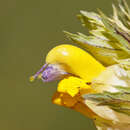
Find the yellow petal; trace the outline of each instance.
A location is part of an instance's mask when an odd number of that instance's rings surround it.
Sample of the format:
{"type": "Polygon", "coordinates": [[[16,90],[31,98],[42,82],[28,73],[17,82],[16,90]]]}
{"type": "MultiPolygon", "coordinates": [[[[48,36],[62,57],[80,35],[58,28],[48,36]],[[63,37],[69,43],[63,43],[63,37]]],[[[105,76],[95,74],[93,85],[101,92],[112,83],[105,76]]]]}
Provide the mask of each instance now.
{"type": "Polygon", "coordinates": [[[81,92],[79,91],[85,90],[87,94],[87,90],[90,90],[91,88],[91,86],[87,85],[85,80],[72,76],[69,77],[64,79],[60,81],[59,85],[58,83],[58,87],[57,91],[59,92],[66,93],[73,97],[77,95],[79,93],[81,92]]]}
{"type": "Polygon", "coordinates": [[[63,105],[62,102],[62,98],[60,98],[64,95],[58,92],[56,92],[53,96],[52,101],[53,103],[59,105],[63,105]]]}

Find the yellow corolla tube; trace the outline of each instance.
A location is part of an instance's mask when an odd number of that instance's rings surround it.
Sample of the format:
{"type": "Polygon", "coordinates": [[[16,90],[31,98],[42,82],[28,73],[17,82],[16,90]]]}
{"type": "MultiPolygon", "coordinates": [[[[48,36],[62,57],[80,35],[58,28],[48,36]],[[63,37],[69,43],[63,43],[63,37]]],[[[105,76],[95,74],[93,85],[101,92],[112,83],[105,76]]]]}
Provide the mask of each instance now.
{"type": "Polygon", "coordinates": [[[59,64],[63,69],[69,73],[73,74],[80,77],[80,78],[84,79],[89,82],[91,82],[93,78],[97,77],[105,68],[105,67],[90,55],[90,54],[83,50],[75,46],[71,45],[64,44],[62,45],[57,46],[51,50],[48,54],[46,58],[46,63],[51,64],[59,64]]]}

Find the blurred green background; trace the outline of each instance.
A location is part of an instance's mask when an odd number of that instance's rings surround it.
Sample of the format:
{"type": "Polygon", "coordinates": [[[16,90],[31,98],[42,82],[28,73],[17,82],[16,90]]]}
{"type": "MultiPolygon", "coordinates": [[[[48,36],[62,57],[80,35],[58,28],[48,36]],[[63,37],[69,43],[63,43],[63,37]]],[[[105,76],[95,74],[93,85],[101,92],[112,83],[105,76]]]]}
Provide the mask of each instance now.
{"type": "Polygon", "coordinates": [[[1,18],[0,23],[0,36],[1,34],[0,43],[0,60],[1,58],[0,67],[0,108],[0,130],[72,130],[70,129],[79,130],[96,130],[91,120],[74,111],[55,105],[51,103],[51,98],[53,94],[56,90],[56,83],[50,83],[46,84],[41,81],[37,81],[33,83],[29,83],[29,76],[35,73],[41,66],[44,62],[45,57],[47,53],[50,49],[56,45],[63,43],[72,43],[66,39],[61,31],[66,30],[72,32],[82,32],[86,34],[87,30],[81,26],[79,21],[75,17],[79,12],[81,10],[96,11],[96,7],[102,9],[106,14],[110,14],[112,12],[111,7],[112,0],[46,0],[1,0],[0,9],[0,14],[1,18]]]}

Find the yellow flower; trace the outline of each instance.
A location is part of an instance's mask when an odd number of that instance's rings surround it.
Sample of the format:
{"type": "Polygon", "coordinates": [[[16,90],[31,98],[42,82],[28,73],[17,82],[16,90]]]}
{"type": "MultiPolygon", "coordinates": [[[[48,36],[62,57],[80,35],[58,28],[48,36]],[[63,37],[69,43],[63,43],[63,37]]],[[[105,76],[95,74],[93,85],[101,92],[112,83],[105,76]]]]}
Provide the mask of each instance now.
{"type": "Polygon", "coordinates": [[[92,93],[94,93],[94,91],[91,87],[91,81],[97,76],[104,70],[105,70],[105,67],[101,64],[89,54],[83,50],[77,47],[70,45],[61,45],[52,49],[48,54],[46,58],[46,63],[32,78],[31,76],[31,81],[36,78],[40,78],[45,82],[47,82],[59,79],[61,80],[58,85],[57,90],[52,99],[52,102],[55,104],[71,108],[82,113],[87,116],[94,115],[92,111],[85,105],[83,100],[82,97],[83,94],[92,93]]]}

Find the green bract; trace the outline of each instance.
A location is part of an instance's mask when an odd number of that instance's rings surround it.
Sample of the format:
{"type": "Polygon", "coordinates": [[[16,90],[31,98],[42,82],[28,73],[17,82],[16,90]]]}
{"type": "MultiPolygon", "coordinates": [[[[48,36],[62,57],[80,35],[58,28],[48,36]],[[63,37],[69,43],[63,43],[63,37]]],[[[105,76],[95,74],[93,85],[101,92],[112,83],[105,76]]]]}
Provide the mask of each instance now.
{"type": "Polygon", "coordinates": [[[130,10],[128,7],[127,3],[124,1],[119,1],[119,5],[117,8],[113,3],[113,16],[110,18],[108,17],[99,10],[98,11],[99,13],[90,12],[84,11],[80,11],[80,13],[78,16],[78,17],[82,23],[83,26],[87,27],[88,30],[90,35],[88,35],[88,36],[81,33],[74,34],[64,31],[67,37],[84,48],[90,53],[98,60],[106,66],[112,65],[116,63],[117,63],[116,60],[125,59],[130,57],[130,10]]]}

